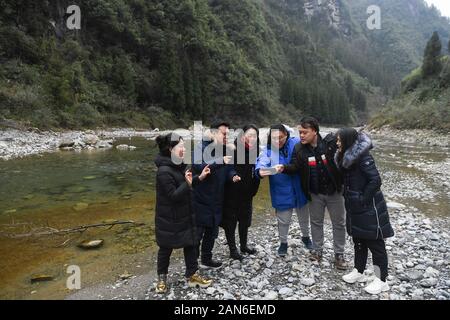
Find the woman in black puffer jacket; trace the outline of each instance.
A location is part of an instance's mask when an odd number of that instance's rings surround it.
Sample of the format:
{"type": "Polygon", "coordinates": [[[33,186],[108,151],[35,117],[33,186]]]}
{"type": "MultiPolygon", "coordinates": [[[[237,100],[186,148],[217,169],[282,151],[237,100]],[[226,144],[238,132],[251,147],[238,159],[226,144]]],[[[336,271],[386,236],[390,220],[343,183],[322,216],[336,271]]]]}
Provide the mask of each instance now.
{"type": "Polygon", "coordinates": [[[200,183],[210,173],[207,166],[200,175],[193,178],[192,173],[183,162],[185,150],[183,139],[174,133],[164,135],[156,138],[160,152],[155,159],[155,163],[158,169],[156,180],[156,203],[155,226],[156,241],[159,247],[157,265],[158,276],[157,293],[165,293],[167,289],[167,277],[171,254],[173,250],[183,248],[186,266],[186,271],[185,275],[189,286],[207,287],[211,284],[211,280],[206,280],[197,273],[198,265],[196,253],[198,242],[195,225],[195,218],[191,202],[191,188],[192,184],[200,183]]]}
{"type": "Polygon", "coordinates": [[[371,251],[377,276],[374,281],[364,289],[373,295],[390,289],[386,281],[388,273],[388,260],[384,239],[394,236],[394,232],[391,225],[385,199],[380,189],[381,185],[381,179],[373,158],[368,151],[373,148],[371,139],[367,135],[352,128],[345,128],[338,131],[338,150],[335,157],[336,163],[343,174],[345,206],[347,213],[347,233],[353,237],[355,249],[355,269],[349,274],[343,277],[344,281],[351,283],[366,281],[363,273],[366,267],[368,250],[371,251]]]}

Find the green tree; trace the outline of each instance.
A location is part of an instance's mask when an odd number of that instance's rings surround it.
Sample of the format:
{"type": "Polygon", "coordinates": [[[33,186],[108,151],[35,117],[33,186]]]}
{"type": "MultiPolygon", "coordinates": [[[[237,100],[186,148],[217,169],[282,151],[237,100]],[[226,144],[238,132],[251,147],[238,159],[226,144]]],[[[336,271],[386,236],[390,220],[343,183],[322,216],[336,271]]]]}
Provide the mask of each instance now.
{"type": "Polygon", "coordinates": [[[167,41],[165,50],[161,60],[160,70],[162,79],[161,81],[162,103],[165,107],[167,109],[173,112],[177,115],[182,115],[185,110],[185,97],[183,77],[181,64],[180,64],[177,50],[174,39],[169,41],[167,41]]]}
{"type": "Polygon", "coordinates": [[[442,45],[438,33],[435,31],[430,39],[427,44],[424,55],[424,59],[422,69],[422,74],[424,78],[438,74],[441,70],[442,66],[440,60],[442,45]]]}
{"type": "Polygon", "coordinates": [[[191,63],[189,58],[186,53],[184,56],[183,67],[183,75],[184,89],[185,95],[186,109],[189,113],[193,113],[194,111],[195,102],[194,93],[194,83],[192,73],[191,63]]]}

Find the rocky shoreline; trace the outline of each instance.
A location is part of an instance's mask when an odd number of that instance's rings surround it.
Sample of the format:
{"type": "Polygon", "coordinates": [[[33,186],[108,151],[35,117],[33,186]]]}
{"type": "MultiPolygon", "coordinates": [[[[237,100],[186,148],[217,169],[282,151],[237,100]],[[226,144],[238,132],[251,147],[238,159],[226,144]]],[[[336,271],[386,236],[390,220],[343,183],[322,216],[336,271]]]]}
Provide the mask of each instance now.
{"type": "MultiPolygon", "coordinates": [[[[77,151],[85,149],[98,149],[111,148],[115,140],[121,138],[142,137],[148,139],[155,139],[160,133],[159,129],[149,130],[138,130],[131,128],[118,128],[78,131],[63,131],[59,132],[51,131],[41,131],[37,129],[33,129],[25,130],[13,128],[0,130],[0,159],[7,160],[18,158],[22,158],[31,155],[51,152],[64,151],[77,151]]],[[[388,136],[401,142],[412,143],[450,148],[450,133],[444,134],[440,134],[430,130],[397,130],[386,126],[379,129],[366,129],[369,133],[375,136],[388,136]]],[[[123,144],[119,149],[134,149],[123,144]]]]}
{"type": "MultiPolygon", "coordinates": [[[[201,269],[202,274],[215,280],[209,289],[189,289],[184,280],[184,266],[182,258],[173,258],[169,276],[170,290],[165,296],[154,293],[155,273],[136,276],[98,287],[82,289],[66,299],[185,300],[323,300],[335,299],[352,300],[358,299],[367,300],[375,299],[394,300],[450,300],[450,245],[449,222],[444,219],[428,219],[415,209],[391,202],[389,205],[392,223],[396,233],[395,237],[387,240],[387,249],[389,257],[389,273],[388,282],[391,287],[391,291],[375,296],[369,295],[363,290],[364,284],[349,285],[343,282],[341,278],[344,273],[334,268],[332,261],[332,231],[330,221],[326,220],[325,233],[324,261],[320,264],[308,260],[308,253],[301,241],[299,228],[296,219],[290,230],[288,255],[281,259],[276,253],[278,242],[276,219],[268,214],[261,222],[251,228],[250,238],[259,252],[256,256],[247,256],[242,263],[229,259],[224,233],[221,231],[214,250],[216,257],[225,263],[219,270],[201,269]]],[[[352,266],[353,249],[350,238],[347,238],[346,256],[352,266]]],[[[373,275],[373,268],[369,259],[367,274],[373,275]]]]}
{"type": "MultiPolygon", "coordinates": [[[[0,159],[7,160],[38,154],[61,151],[74,151],[112,148],[115,140],[119,138],[140,137],[148,139],[154,139],[161,133],[158,129],[152,130],[138,130],[127,128],[113,128],[106,130],[66,131],[61,132],[49,131],[40,131],[36,129],[28,131],[13,129],[0,130],[0,159]]],[[[132,150],[134,146],[123,145],[115,146],[120,150],[132,150]]]]}
{"type": "Polygon", "coordinates": [[[392,138],[404,143],[423,144],[421,145],[434,146],[448,148],[450,147],[450,133],[440,133],[431,130],[417,129],[403,130],[395,129],[389,126],[385,126],[378,129],[373,129],[367,128],[367,131],[371,134],[377,136],[384,136],[392,138]]]}

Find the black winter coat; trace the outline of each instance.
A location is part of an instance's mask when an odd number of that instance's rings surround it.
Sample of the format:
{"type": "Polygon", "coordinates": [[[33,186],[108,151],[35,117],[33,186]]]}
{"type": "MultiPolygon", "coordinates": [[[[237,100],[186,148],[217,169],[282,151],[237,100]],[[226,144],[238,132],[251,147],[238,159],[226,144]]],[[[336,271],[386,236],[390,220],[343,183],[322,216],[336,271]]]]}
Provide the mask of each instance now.
{"type": "Polygon", "coordinates": [[[241,178],[241,182],[235,183],[228,181],[225,186],[225,193],[223,217],[222,226],[226,226],[228,223],[232,223],[235,220],[248,227],[251,225],[252,209],[252,205],[253,197],[257,194],[260,184],[260,180],[255,171],[255,165],[256,159],[250,159],[250,152],[245,148],[245,164],[237,164],[237,149],[234,154],[234,169],[237,175],[241,178]]]}
{"type": "Polygon", "coordinates": [[[363,133],[360,133],[356,142],[345,152],[341,164],[336,153],[336,161],[343,173],[344,185],[344,194],[347,217],[346,222],[348,234],[356,238],[371,240],[383,239],[391,237],[395,234],[391,225],[385,199],[380,189],[381,185],[381,179],[373,158],[368,151],[372,148],[372,143],[369,137],[363,133]]]}
{"type": "MultiPolygon", "coordinates": [[[[289,165],[285,165],[283,173],[292,175],[293,174],[300,173],[302,190],[309,201],[312,200],[310,188],[311,168],[307,158],[314,157],[314,153],[310,149],[310,145],[304,145],[300,142],[295,147],[293,156],[289,165]]],[[[323,140],[319,134],[318,143],[323,151],[327,161],[325,166],[328,171],[333,184],[337,192],[342,192],[342,177],[340,172],[338,169],[334,160],[334,156],[337,148],[336,143],[336,136],[330,133],[323,140]]]]}
{"type": "Polygon", "coordinates": [[[185,180],[184,176],[186,169],[186,164],[177,165],[173,163],[170,157],[159,155],[156,158],[155,163],[158,168],[156,180],[156,204],[155,227],[156,239],[157,243],[160,247],[177,249],[197,245],[197,241],[195,223],[195,219],[191,203],[191,190],[185,180]]]}

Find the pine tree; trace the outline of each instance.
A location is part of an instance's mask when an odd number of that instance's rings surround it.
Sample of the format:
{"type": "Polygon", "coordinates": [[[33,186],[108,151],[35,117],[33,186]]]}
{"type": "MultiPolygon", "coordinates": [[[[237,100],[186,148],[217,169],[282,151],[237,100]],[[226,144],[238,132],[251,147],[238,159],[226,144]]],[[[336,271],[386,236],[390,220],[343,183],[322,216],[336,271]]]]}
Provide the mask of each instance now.
{"type": "Polygon", "coordinates": [[[184,86],[182,74],[182,70],[175,45],[171,40],[166,43],[165,53],[163,56],[161,63],[162,91],[162,102],[165,107],[180,116],[185,110],[185,99],[184,86]]]}
{"type": "Polygon", "coordinates": [[[425,51],[424,55],[424,59],[422,69],[422,74],[424,78],[438,74],[441,70],[442,66],[440,61],[440,57],[442,48],[442,44],[439,37],[438,33],[434,32],[431,38],[428,42],[425,51]]]}
{"type": "Polygon", "coordinates": [[[190,114],[195,114],[194,111],[195,103],[194,98],[194,94],[192,70],[190,60],[186,53],[184,56],[183,67],[183,76],[184,88],[185,96],[186,108],[186,112],[190,114]]]}
{"type": "MultiPolygon", "coordinates": [[[[201,83],[197,72],[194,70],[193,91],[194,102],[194,106],[192,114],[196,117],[198,117],[204,113],[203,107],[202,92],[201,83]]],[[[204,120],[199,118],[194,120],[204,120]]]]}
{"type": "Polygon", "coordinates": [[[346,90],[347,96],[351,102],[354,102],[354,90],[353,81],[350,75],[347,75],[345,79],[346,90]]]}

